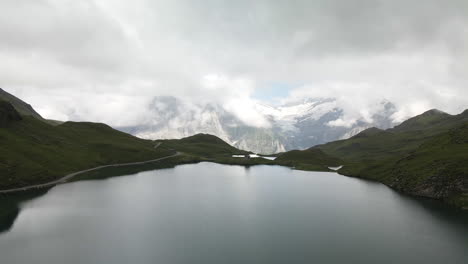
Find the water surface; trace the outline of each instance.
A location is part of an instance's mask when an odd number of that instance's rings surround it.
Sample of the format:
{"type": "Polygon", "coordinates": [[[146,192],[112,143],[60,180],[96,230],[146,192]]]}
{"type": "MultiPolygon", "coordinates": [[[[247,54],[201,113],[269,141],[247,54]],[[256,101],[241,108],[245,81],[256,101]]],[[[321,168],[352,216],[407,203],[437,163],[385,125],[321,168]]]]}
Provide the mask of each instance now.
{"type": "Polygon", "coordinates": [[[342,176],[334,173],[296,171],[277,166],[257,166],[249,168],[202,163],[97,181],[86,181],[57,186],[41,197],[23,203],[19,214],[10,230],[0,234],[0,264],[19,263],[69,264],[80,263],[204,263],[448,263],[468,263],[468,220],[465,214],[431,201],[423,201],[403,196],[380,184],[342,176]]]}

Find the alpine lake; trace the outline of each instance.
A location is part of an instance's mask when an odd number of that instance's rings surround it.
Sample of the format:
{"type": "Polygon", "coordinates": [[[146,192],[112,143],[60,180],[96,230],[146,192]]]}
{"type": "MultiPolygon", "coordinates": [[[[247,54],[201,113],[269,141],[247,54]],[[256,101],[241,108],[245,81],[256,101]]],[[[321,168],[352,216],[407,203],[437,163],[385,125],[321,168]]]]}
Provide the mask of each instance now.
{"type": "Polygon", "coordinates": [[[468,263],[468,216],[466,212],[451,208],[436,201],[410,197],[400,194],[381,184],[327,172],[305,172],[279,166],[233,166],[205,162],[197,164],[183,165],[168,169],[154,170],[100,180],[86,180],[59,185],[30,197],[25,194],[0,196],[0,229],[0,264],[31,263],[56,264],[107,263],[219,264],[226,263],[444,263],[456,264],[468,263]]]}

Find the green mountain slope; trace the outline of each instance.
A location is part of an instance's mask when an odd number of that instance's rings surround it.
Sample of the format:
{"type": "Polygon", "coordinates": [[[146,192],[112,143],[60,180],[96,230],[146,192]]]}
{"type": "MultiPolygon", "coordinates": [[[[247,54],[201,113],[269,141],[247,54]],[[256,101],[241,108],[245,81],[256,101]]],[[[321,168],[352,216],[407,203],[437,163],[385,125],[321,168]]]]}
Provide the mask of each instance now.
{"type": "Polygon", "coordinates": [[[366,130],[355,136],[346,140],[337,141],[314,147],[329,155],[342,159],[345,165],[339,172],[346,175],[365,178],[380,181],[396,189],[410,194],[446,200],[461,206],[468,206],[463,201],[468,189],[468,133],[467,129],[468,123],[468,111],[453,116],[436,110],[431,110],[423,114],[410,119],[395,128],[382,131],[374,129],[366,130]]]}
{"type": "Polygon", "coordinates": [[[22,120],[21,116],[20,115],[10,103],[3,101],[0,100],[0,127],[6,127],[13,122],[22,120]]]}
{"type": "Polygon", "coordinates": [[[201,157],[211,158],[218,157],[229,157],[236,154],[245,154],[249,152],[247,152],[236,148],[223,141],[223,140],[215,136],[207,134],[199,134],[181,139],[161,140],[154,141],[160,143],[166,147],[166,148],[170,148],[183,153],[201,157]]]}
{"type": "Polygon", "coordinates": [[[53,125],[58,125],[64,123],[61,121],[48,119],[44,119],[41,115],[34,110],[30,104],[28,104],[20,99],[9,93],[0,88],[0,101],[2,101],[9,102],[16,110],[20,115],[25,116],[30,116],[47,123],[53,125]]]}
{"type": "Polygon", "coordinates": [[[297,169],[308,170],[327,171],[329,167],[339,166],[344,163],[339,159],[326,154],[322,150],[310,148],[310,149],[299,151],[301,150],[295,150],[286,152],[279,155],[275,160],[278,164],[294,167],[297,169]]]}
{"type": "Polygon", "coordinates": [[[451,116],[444,112],[440,111],[436,109],[432,109],[425,112],[417,117],[411,118],[403,122],[399,125],[390,130],[398,132],[408,131],[423,130],[436,126],[443,124],[449,120],[451,116]]]}
{"type": "MultiPolygon", "coordinates": [[[[142,161],[169,155],[173,152],[163,148],[154,148],[154,142],[140,139],[113,129],[106,125],[102,124],[82,122],[69,122],[56,126],[51,125],[31,116],[25,115],[20,119],[14,118],[9,120],[4,126],[0,127],[0,189],[5,189],[47,182],[58,178],[72,172],[97,166],[107,164],[138,161],[142,161]]],[[[12,105],[3,101],[0,105],[0,116],[11,115],[12,105]]],[[[13,108],[14,113],[19,116],[13,108]]]]}
{"type": "Polygon", "coordinates": [[[31,116],[38,119],[43,120],[44,120],[32,107],[32,106],[26,103],[20,99],[12,95],[0,88],[0,100],[8,102],[22,115],[25,116],[31,116]]]}
{"type": "Polygon", "coordinates": [[[391,185],[402,190],[424,196],[428,196],[438,198],[448,198],[454,201],[467,196],[463,194],[468,192],[468,122],[436,136],[424,143],[408,155],[396,161],[390,170],[387,170],[389,179],[391,179],[391,185]]]}

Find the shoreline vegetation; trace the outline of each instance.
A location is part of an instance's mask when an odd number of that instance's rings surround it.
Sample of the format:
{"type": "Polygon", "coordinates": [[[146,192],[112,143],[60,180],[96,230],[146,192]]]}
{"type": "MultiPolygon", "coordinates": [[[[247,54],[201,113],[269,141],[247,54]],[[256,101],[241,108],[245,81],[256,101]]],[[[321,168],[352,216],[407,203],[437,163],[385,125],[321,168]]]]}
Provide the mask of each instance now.
{"type": "Polygon", "coordinates": [[[145,161],[133,162],[127,163],[123,163],[104,165],[92,168],[79,171],[72,173],[53,181],[39,184],[15,188],[12,189],[0,190],[0,194],[6,194],[15,192],[32,190],[52,187],[59,184],[66,183],[81,175],[84,174],[108,168],[117,168],[129,166],[141,166],[146,164],[160,161],[174,157],[181,154],[176,153],[169,156],[163,157],[156,159],[145,161]]]}

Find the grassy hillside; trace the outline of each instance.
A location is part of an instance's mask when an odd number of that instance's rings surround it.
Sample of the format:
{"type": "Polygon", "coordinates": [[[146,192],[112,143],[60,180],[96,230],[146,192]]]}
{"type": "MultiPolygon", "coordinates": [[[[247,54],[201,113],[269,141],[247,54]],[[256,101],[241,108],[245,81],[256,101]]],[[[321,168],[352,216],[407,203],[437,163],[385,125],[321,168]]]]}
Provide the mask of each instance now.
{"type": "Polygon", "coordinates": [[[24,116],[31,116],[38,119],[43,120],[44,120],[31,106],[20,99],[12,95],[0,88],[0,100],[3,101],[9,102],[18,112],[19,113],[24,116]]]}
{"type": "Polygon", "coordinates": [[[342,174],[376,180],[384,183],[406,193],[447,200],[462,206],[468,206],[468,203],[464,203],[468,188],[468,111],[454,116],[435,110],[431,110],[421,115],[413,118],[396,127],[385,131],[373,129],[364,131],[350,139],[333,142],[315,147],[332,156],[342,159],[345,166],[340,170],[342,174]]]}
{"type": "Polygon", "coordinates": [[[36,112],[30,104],[28,104],[20,99],[0,88],[0,101],[9,102],[16,110],[20,115],[25,116],[30,116],[47,123],[53,125],[58,125],[64,123],[61,121],[55,120],[45,119],[38,113],[36,112]]]}
{"type": "Polygon", "coordinates": [[[432,109],[414,118],[411,118],[403,122],[399,125],[390,130],[399,132],[406,131],[422,130],[443,124],[452,118],[449,114],[443,112],[436,109],[432,109]]]}
{"type": "Polygon", "coordinates": [[[315,147],[322,150],[327,154],[349,161],[367,161],[380,160],[406,154],[416,149],[422,144],[433,137],[441,133],[445,133],[453,128],[468,122],[468,110],[461,114],[453,116],[438,111],[439,115],[436,122],[427,122],[427,115],[431,116],[437,110],[431,110],[423,114],[410,119],[392,129],[382,130],[371,128],[363,131],[350,139],[336,141],[315,147]]]}
{"type": "MultiPolygon", "coordinates": [[[[46,182],[60,177],[72,172],[105,164],[148,160],[168,155],[174,153],[164,148],[154,148],[154,142],[140,139],[116,130],[104,124],[81,122],[67,122],[57,126],[50,125],[31,116],[22,116],[21,120],[10,120],[7,124],[0,128],[0,183],[0,189],[4,189],[46,182]]],[[[6,112],[5,107],[1,107],[0,116],[6,112]]]]}
{"type": "Polygon", "coordinates": [[[5,127],[9,126],[9,124],[13,122],[22,120],[21,116],[20,115],[10,103],[0,100],[0,127],[5,127]]]}
{"type": "Polygon", "coordinates": [[[448,131],[448,132],[439,134],[421,145],[417,149],[406,156],[396,161],[390,169],[384,171],[393,186],[404,191],[424,196],[447,199],[451,202],[464,206],[468,205],[468,123],[465,123],[448,131]]]}
{"type": "Polygon", "coordinates": [[[233,157],[233,155],[244,155],[250,153],[244,150],[240,150],[232,146],[215,136],[207,134],[198,134],[196,135],[180,139],[164,140],[160,140],[154,141],[169,149],[177,151],[197,159],[200,161],[209,161],[222,164],[233,165],[251,166],[256,165],[273,165],[278,164],[274,161],[261,158],[248,158],[250,159],[233,157]]]}
{"type": "Polygon", "coordinates": [[[344,163],[339,159],[326,154],[320,149],[312,149],[302,150],[303,151],[297,150],[290,151],[280,154],[275,160],[276,164],[284,165],[297,168],[295,169],[310,170],[325,171],[329,170],[328,167],[339,166],[344,163]]]}
{"type": "Polygon", "coordinates": [[[163,140],[157,140],[156,143],[161,143],[167,148],[173,149],[180,152],[191,155],[196,156],[208,158],[230,157],[236,154],[245,154],[249,152],[238,149],[230,145],[219,138],[215,136],[207,134],[198,134],[193,136],[192,136],[181,139],[163,140]]]}

